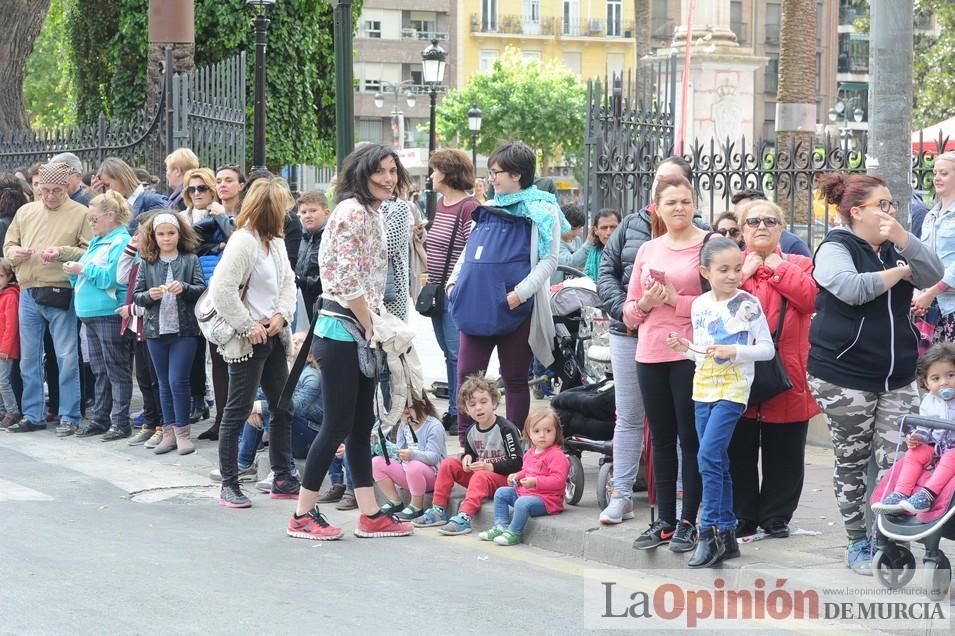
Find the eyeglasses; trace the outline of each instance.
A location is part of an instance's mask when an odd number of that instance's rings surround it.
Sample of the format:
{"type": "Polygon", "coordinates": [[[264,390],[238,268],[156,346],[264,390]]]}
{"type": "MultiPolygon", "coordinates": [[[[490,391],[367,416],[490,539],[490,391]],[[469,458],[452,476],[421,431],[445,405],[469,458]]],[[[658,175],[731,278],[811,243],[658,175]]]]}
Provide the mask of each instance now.
{"type": "Polygon", "coordinates": [[[206,185],[199,185],[197,186],[189,186],[185,190],[191,194],[197,194],[209,192],[212,189],[206,185]]]}
{"type": "Polygon", "coordinates": [[[739,236],[740,232],[739,228],[725,228],[723,229],[717,229],[716,232],[724,236],[734,237],[734,238],[739,236]]]}
{"type": "Polygon", "coordinates": [[[752,228],[757,228],[762,223],[767,228],[772,228],[777,226],[780,222],[778,218],[774,217],[750,217],[744,220],[746,225],[752,228]]]}
{"type": "Polygon", "coordinates": [[[889,213],[891,208],[899,209],[899,202],[895,200],[878,199],[880,200],[872,200],[862,203],[858,207],[878,206],[882,212],[889,213]]]}
{"type": "Polygon", "coordinates": [[[499,174],[509,172],[506,170],[497,170],[490,168],[488,168],[489,177],[491,178],[495,178],[499,174]]]}
{"type": "Polygon", "coordinates": [[[95,224],[105,216],[106,216],[106,213],[98,215],[88,215],[87,219],[89,224],[91,225],[95,224]]]}

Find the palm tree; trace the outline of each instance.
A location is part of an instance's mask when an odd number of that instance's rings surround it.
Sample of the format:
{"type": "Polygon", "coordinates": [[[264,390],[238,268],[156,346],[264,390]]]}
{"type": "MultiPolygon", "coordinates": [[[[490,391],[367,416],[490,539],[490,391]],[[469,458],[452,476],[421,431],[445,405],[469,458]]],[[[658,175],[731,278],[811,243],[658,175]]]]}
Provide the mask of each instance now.
{"type": "MultiPolygon", "coordinates": [[[[782,5],[776,128],[776,166],[787,166],[799,161],[801,153],[811,153],[813,148],[816,113],[815,105],[817,76],[816,47],[816,0],[787,0],[782,5]]],[[[795,217],[796,223],[807,223],[809,219],[809,191],[799,190],[794,178],[790,184],[782,183],[777,195],[777,203],[795,217]]]]}
{"type": "Polygon", "coordinates": [[[649,54],[651,49],[651,0],[634,0],[635,14],[635,46],[636,68],[639,68],[639,62],[641,58],[649,54]]]}

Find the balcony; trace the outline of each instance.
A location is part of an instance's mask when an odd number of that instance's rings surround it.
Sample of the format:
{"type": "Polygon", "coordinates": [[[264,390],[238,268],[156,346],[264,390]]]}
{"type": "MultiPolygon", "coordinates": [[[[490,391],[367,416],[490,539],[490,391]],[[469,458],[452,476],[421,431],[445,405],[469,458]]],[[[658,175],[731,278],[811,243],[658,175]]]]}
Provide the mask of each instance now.
{"type": "Polygon", "coordinates": [[[634,32],[634,21],[611,25],[604,20],[596,17],[596,19],[566,20],[561,20],[560,36],[573,38],[577,37],[586,38],[590,37],[607,38],[633,38],[634,32]]]}
{"type": "Polygon", "coordinates": [[[496,20],[487,18],[477,14],[473,14],[470,19],[471,33],[481,33],[511,35],[538,36],[552,36],[557,35],[557,20],[552,17],[546,17],[536,21],[526,19],[520,15],[499,15],[496,20]]]}
{"type": "Polygon", "coordinates": [[[401,28],[401,39],[406,40],[419,40],[428,41],[435,40],[444,41],[448,40],[449,36],[448,32],[428,31],[422,31],[412,28],[401,28]]]}
{"type": "Polygon", "coordinates": [[[843,33],[839,35],[839,54],[837,60],[837,73],[849,73],[864,74],[869,72],[869,34],[843,33]]]}

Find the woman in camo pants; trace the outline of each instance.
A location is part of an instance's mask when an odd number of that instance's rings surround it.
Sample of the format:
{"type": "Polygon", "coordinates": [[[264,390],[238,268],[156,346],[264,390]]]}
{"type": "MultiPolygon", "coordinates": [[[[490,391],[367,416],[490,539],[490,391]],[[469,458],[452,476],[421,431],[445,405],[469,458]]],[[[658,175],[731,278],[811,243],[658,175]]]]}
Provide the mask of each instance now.
{"type": "Polygon", "coordinates": [[[943,274],[943,265],[936,255],[895,220],[897,206],[883,180],[875,176],[832,173],[818,178],[817,185],[829,203],[837,206],[845,226],[831,231],[816,252],[813,276],[820,287],[816,303],[817,312],[810,329],[809,384],[821,409],[828,417],[835,456],[834,489],[849,541],[845,563],[859,574],[871,574],[872,545],[865,526],[867,470],[873,454],[880,473],[892,464],[899,439],[897,418],[918,410],[918,395],[915,380],[918,339],[909,319],[913,291],[936,284],[943,274]]]}

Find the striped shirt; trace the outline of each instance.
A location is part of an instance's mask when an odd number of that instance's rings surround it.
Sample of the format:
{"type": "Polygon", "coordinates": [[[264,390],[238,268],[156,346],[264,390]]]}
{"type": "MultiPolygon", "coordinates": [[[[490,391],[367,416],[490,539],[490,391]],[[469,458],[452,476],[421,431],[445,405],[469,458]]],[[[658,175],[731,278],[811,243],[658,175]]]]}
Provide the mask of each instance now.
{"type": "Polygon", "coordinates": [[[451,247],[451,256],[447,271],[449,275],[463,251],[471,229],[472,213],[480,204],[474,197],[469,196],[457,203],[449,206],[444,205],[443,199],[437,202],[435,216],[428,231],[427,242],[427,268],[429,284],[442,284],[446,282],[446,276],[442,278],[444,271],[449,247],[451,247]],[[450,246],[451,238],[455,225],[460,217],[460,225],[454,238],[454,245],[450,246]]]}

